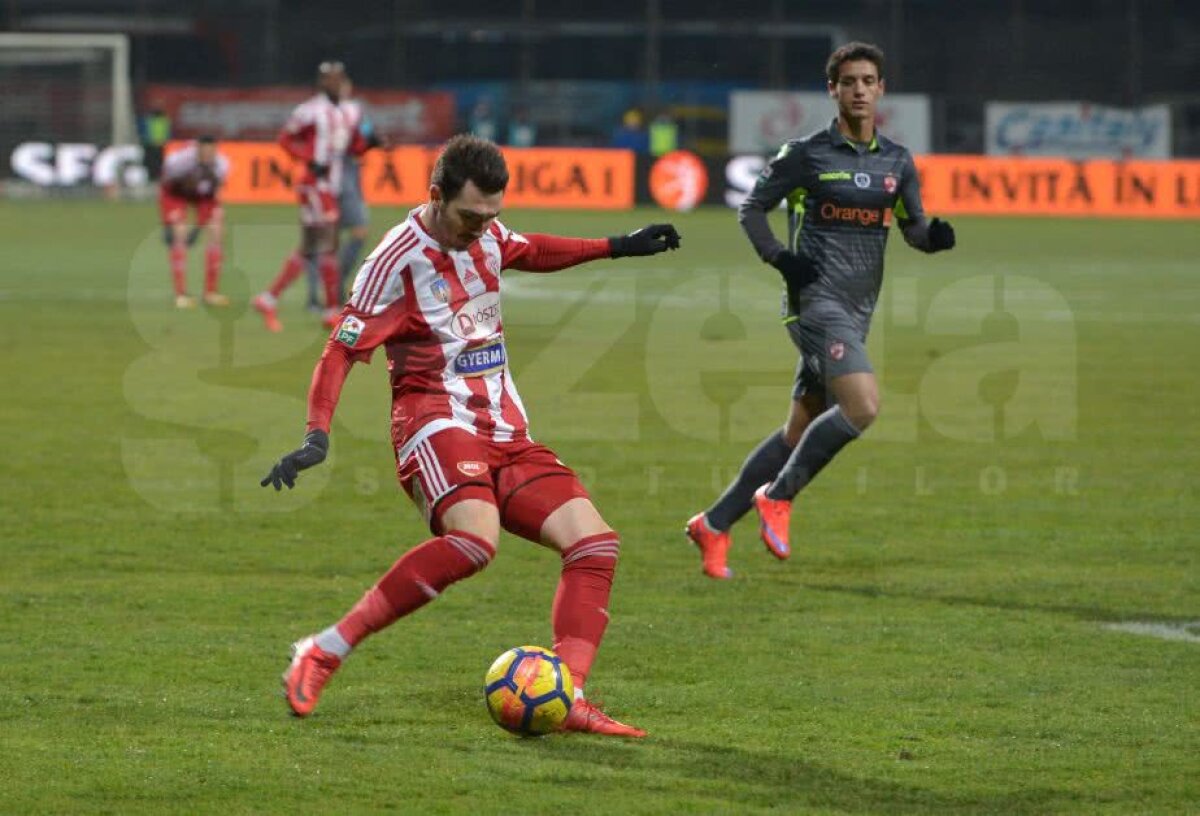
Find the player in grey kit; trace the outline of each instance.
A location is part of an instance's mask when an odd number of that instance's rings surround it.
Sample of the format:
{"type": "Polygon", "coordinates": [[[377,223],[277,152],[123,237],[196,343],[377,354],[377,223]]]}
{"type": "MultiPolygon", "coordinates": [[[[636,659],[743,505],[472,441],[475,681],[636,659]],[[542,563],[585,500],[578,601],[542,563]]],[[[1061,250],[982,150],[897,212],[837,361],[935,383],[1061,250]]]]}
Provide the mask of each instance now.
{"type": "Polygon", "coordinates": [[[884,252],[893,213],[908,245],[928,253],[951,249],[955,243],[954,231],[946,221],[924,219],[915,164],[909,151],[875,131],[876,104],[884,92],[883,53],[873,45],[852,42],[834,51],[827,63],[828,90],[838,107],[838,115],[828,128],[786,144],[764,170],[739,211],[739,221],[760,257],[779,271],[785,281],[784,322],[791,339],[801,353],[789,416],[783,428],[764,439],[745,461],[738,476],[710,508],[689,520],[686,533],[701,551],[705,574],[718,579],[732,576],[726,562],[732,525],[753,507],[758,511],[761,538],[770,552],[782,560],[790,555],[789,530],[791,501],[845,445],[859,436],[874,421],[879,409],[878,385],[864,346],[882,281],[884,252]],[[787,199],[789,240],[786,246],[771,233],[766,214],[787,199]]]}

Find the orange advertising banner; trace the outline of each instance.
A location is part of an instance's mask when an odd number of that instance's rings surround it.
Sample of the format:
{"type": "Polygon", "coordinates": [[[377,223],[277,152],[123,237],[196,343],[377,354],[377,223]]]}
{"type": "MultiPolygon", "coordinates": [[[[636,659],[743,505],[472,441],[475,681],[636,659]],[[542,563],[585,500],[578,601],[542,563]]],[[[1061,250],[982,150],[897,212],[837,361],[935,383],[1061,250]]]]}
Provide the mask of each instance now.
{"type": "MultiPolygon", "coordinates": [[[[511,177],[505,199],[505,207],[613,209],[630,209],[634,202],[634,154],[628,150],[556,148],[503,148],[511,177]]],[[[228,203],[294,203],[293,181],[301,176],[302,166],[292,161],[276,144],[268,142],[219,142],[219,151],[227,156],[232,166],[221,198],[228,203]]],[[[410,206],[426,201],[430,176],[438,149],[416,146],[403,146],[385,150],[371,150],[363,157],[362,176],[364,195],[370,204],[386,206],[410,206]]]]}
{"type": "Polygon", "coordinates": [[[1102,160],[1073,161],[1068,159],[989,157],[966,155],[927,155],[916,158],[926,213],[935,214],[1090,216],[1166,218],[1200,218],[1200,161],[1124,161],[1102,160]]]}

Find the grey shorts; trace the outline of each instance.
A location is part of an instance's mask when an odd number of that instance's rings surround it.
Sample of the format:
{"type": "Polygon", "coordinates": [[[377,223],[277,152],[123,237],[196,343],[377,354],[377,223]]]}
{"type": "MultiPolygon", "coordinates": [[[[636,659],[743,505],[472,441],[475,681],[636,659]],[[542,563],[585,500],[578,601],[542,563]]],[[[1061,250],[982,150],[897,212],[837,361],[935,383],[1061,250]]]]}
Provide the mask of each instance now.
{"type": "Polygon", "coordinates": [[[339,198],[339,228],[344,229],[369,225],[369,212],[363,196],[357,190],[350,192],[344,192],[339,198]]]}
{"type": "Polygon", "coordinates": [[[793,399],[798,399],[805,394],[812,393],[825,395],[827,402],[830,397],[827,383],[834,378],[851,373],[872,373],[873,369],[866,353],[865,337],[860,330],[848,323],[830,322],[806,322],[802,320],[794,320],[786,325],[789,336],[801,355],[796,369],[793,399]]]}

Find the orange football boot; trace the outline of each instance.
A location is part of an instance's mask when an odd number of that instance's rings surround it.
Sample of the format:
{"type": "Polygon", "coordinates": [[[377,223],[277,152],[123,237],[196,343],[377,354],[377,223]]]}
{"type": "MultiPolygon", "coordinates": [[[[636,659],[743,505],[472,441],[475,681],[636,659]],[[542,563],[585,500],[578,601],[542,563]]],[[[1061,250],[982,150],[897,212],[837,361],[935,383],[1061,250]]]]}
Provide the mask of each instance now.
{"type": "Polygon", "coordinates": [[[282,331],[282,324],[278,317],[275,305],[267,300],[261,294],[252,299],[252,306],[262,315],[266,328],[272,332],[278,332],[282,331]]]}
{"type": "Polygon", "coordinates": [[[566,719],[561,726],[561,730],[640,738],[647,736],[645,731],[618,721],[608,716],[600,708],[582,697],[574,701],[566,719]]]}
{"type": "Polygon", "coordinates": [[[731,538],[728,531],[720,532],[712,530],[707,523],[703,512],[691,518],[687,523],[685,530],[687,536],[701,552],[704,574],[716,579],[730,579],[733,573],[726,563],[727,553],[731,544],[731,538]]]}
{"type": "Polygon", "coordinates": [[[789,534],[791,507],[791,501],[770,499],[766,494],[769,485],[764,485],[754,492],[753,500],[760,522],[760,535],[763,542],[772,555],[781,560],[786,559],[790,556],[789,534]]]}
{"type": "Polygon", "coordinates": [[[312,636],[300,640],[292,646],[292,661],[282,677],[287,702],[293,714],[298,717],[307,717],[316,706],[322,690],[332,675],[341,665],[341,659],[335,655],[325,652],[316,645],[312,636]]]}

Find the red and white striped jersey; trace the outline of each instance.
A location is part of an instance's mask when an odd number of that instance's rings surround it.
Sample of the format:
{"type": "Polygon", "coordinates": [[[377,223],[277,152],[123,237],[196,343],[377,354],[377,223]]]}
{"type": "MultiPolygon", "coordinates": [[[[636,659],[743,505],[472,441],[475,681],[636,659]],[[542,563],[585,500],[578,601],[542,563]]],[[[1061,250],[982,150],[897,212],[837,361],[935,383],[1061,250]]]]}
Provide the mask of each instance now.
{"type": "Polygon", "coordinates": [[[160,179],[161,186],[173,195],[194,200],[214,198],[228,175],[230,164],[228,158],[222,154],[218,153],[212,165],[205,166],[199,161],[197,143],[193,142],[172,152],[164,159],[160,179]]]}
{"type": "Polygon", "coordinates": [[[528,438],[528,417],[509,368],[501,315],[500,276],[504,268],[551,271],[609,255],[608,240],[517,234],[496,221],[481,238],[463,251],[445,251],[429,233],[417,209],[405,221],[391,229],[362,264],[341,320],[332,332],[314,378],[309,400],[309,426],[327,429],[349,363],[369,360],[375,347],[385,347],[392,389],[394,436],[399,443],[426,427],[425,434],[451,424],[500,442],[528,438]]]}
{"type": "Polygon", "coordinates": [[[296,107],[280,134],[279,143],[297,161],[320,163],[328,168],[327,178],[319,180],[307,169],[300,184],[324,186],[336,194],[341,188],[343,158],[349,153],[362,152],[363,146],[359,132],[362,110],[358,103],[348,100],[335,103],[325,93],[319,93],[296,107]]]}

